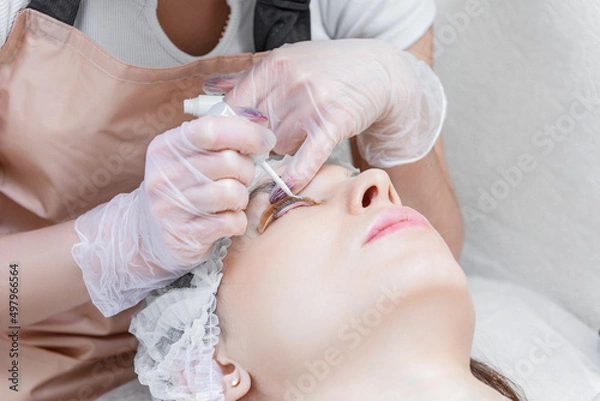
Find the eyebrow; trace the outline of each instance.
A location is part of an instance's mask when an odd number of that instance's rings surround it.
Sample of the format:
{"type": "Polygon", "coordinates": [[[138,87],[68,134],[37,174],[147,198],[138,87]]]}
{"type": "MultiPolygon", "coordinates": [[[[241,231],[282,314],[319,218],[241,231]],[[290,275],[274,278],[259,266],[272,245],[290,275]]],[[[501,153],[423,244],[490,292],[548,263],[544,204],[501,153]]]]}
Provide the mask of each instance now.
{"type": "Polygon", "coordinates": [[[270,180],[258,186],[251,191],[249,195],[249,200],[251,201],[257,196],[264,193],[268,194],[272,191],[276,184],[275,181],[270,180]]]}
{"type": "MultiPolygon", "coordinates": [[[[270,194],[273,189],[276,185],[275,181],[271,180],[264,183],[258,186],[251,191],[249,195],[249,199],[251,202],[254,198],[263,193],[270,194]]],[[[340,166],[347,169],[348,173],[347,178],[354,178],[360,174],[360,170],[347,168],[346,166],[340,166]]]]}

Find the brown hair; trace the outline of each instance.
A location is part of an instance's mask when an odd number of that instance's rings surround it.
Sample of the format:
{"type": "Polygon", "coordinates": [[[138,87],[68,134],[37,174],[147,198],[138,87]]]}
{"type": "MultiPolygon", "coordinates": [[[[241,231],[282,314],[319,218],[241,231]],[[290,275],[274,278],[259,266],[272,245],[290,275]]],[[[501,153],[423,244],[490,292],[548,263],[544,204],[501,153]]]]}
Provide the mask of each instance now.
{"type": "Polygon", "coordinates": [[[512,381],[490,367],[483,363],[471,358],[470,363],[470,368],[471,372],[478,380],[494,389],[512,401],[526,401],[525,397],[519,394],[516,389],[517,386],[512,381]]]}
{"type": "MultiPolygon", "coordinates": [[[[470,360],[470,368],[471,372],[476,379],[494,389],[507,398],[512,401],[527,401],[525,397],[519,394],[517,390],[517,385],[503,375],[487,365],[472,358],[470,360]]],[[[255,401],[261,399],[255,392],[254,387],[251,387],[250,391],[239,400],[250,401],[255,401]]]]}

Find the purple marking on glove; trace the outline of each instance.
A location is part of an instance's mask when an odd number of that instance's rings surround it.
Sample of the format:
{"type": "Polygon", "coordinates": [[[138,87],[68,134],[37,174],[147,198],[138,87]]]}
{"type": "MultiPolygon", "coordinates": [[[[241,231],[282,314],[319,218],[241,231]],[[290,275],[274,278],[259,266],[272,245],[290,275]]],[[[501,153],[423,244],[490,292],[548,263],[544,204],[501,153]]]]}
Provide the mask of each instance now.
{"type": "Polygon", "coordinates": [[[204,81],[203,86],[204,91],[208,94],[224,94],[233,88],[237,82],[238,74],[234,73],[229,73],[227,74],[220,74],[214,75],[208,78],[204,81]]]}
{"type": "Polygon", "coordinates": [[[253,108],[243,107],[233,107],[233,109],[237,115],[248,119],[253,122],[261,122],[268,121],[268,118],[264,115],[258,110],[253,108]]]}

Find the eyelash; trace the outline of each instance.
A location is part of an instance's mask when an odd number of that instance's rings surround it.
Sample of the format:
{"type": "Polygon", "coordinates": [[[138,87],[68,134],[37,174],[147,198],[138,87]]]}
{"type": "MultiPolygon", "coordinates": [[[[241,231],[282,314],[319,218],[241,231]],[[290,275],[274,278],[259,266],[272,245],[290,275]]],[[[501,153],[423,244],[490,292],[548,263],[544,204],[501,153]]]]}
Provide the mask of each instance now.
{"type": "Polygon", "coordinates": [[[264,213],[256,230],[261,234],[266,230],[270,223],[286,214],[290,209],[291,205],[301,204],[297,206],[312,206],[320,204],[310,198],[304,197],[299,199],[294,197],[287,196],[271,205],[264,213]]]}

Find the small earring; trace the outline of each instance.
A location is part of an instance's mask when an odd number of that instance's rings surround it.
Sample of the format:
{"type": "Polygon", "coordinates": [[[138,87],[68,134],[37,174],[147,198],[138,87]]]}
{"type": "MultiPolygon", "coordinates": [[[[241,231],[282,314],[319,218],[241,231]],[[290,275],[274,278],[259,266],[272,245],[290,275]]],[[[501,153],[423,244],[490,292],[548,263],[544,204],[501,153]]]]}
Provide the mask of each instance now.
{"type": "Polygon", "coordinates": [[[240,381],[238,377],[233,377],[231,381],[231,386],[233,387],[237,387],[239,385],[240,381]]]}

